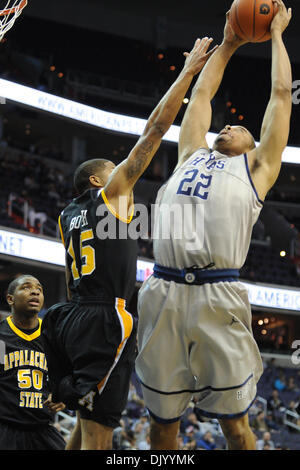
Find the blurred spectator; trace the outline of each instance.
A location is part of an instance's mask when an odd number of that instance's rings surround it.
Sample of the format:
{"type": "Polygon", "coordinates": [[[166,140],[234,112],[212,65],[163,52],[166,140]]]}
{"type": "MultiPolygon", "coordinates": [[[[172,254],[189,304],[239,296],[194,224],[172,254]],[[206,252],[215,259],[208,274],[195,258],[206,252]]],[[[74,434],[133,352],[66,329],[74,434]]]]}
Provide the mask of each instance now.
{"type": "Polygon", "coordinates": [[[284,390],[297,392],[300,390],[295,382],[295,378],[294,376],[290,376],[288,379],[286,387],[286,389],[284,390]]]}
{"type": "Polygon", "coordinates": [[[280,391],[284,390],[286,387],[286,379],[284,375],[284,374],[281,373],[275,380],[274,383],[274,388],[280,391]]]}
{"type": "Polygon", "coordinates": [[[273,389],[272,392],[271,396],[267,399],[267,407],[268,411],[272,413],[272,416],[275,422],[278,418],[278,412],[282,412],[285,408],[284,404],[279,395],[279,393],[277,389],[273,389]]]}
{"type": "Polygon", "coordinates": [[[273,449],[272,449],[269,443],[265,443],[262,450],[266,451],[269,450],[275,450],[273,449]]]}
{"type": "Polygon", "coordinates": [[[207,431],[203,436],[201,439],[197,440],[197,446],[202,448],[206,450],[212,450],[216,449],[216,446],[215,441],[211,433],[212,432],[207,431]]]}
{"type": "Polygon", "coordinates": [[[181,450],[182,450],[185,444],[184,443],[184,437],[182,436],[183,435],[179,433],[178,438],[177,436],[178,449],[181,450]]]}
{"type": "Polygon", "coordinates": [[[258,412],[262,411],[262,404],[256,399],[251,406],[249,410],[249,416],[256,416],[258,412]]]}
{"type": "Polygon", "coordinates": [[[260,411],[256,416],[252,422],[251,424],[252,428],[256,431],[264,432],[265,431],[269,431],[269,428],[266,419],[264,411],[260,411]]]}
{"type": "Polygon", "coordinates": [[[120,450],[137,450],[136,443],[136,441],[134,433],[132,430],[123,430],[121,433],[121,437],[120,450]]]}
{"type": "Polygon", "coordinates": [[[28,217],[29,223],[31,227],[36,228],[37,221],[39,221],[39,232],[42,233],[43,233],[43,226],[47,220],[47,214],[44,212],[36,212],[34,207],[31,205],[29,205],[28,208],[28,217]]]}
{"type": "Polygon", "coordinates": [[[131,381],[130,384],[128,397],[128,401],[126,411],[127,409],[127,416],[130,418],[134,418],[138,419],[141,415],[141,412],[144,408],[144,402],[142,398],[138,395],[135,387],[131,381]]]}
{"type": "Polygon", "coordinates": [[[48,196],[50,200],[54,200],[56,202],[60,200],[60,196],[57,191],[55,184],[50,184],[48,188],[48,196]]]}
{"type": "Polygon", "coordinates": [[[269,361],[264,362],[264,373],[266,377],[269,377],[273,375],[273,374],[276,370],[276,365],[275,363],[276,361],[274,357],[268,360],[269,361]]]}
{"type": "Polygon", "coordinates": [[[24,179],[24,184],[25,190],[26,190],[32,194],[33,193],[39,188],[39,185],[31,175],[26,175],[24,179]]]}
{"type": "Polygon", "coordinates": [[[149,415],[147,411],[143,411],[139,419],[134,422],[132,428],[134,432],[136,437],[136,441],[137,445],[142,441],[145,441],[148,434],[149,434],[150,424],[149,419],[149,415]]]}
{"type": "Polygon", "coordinates": [[[193,426],[189,426],[185,429],[183,439],[184,445],[188,444],[190,442],[194,439],[195,439],[195,428],[193,426]]]}
{"type": "Polygon", "coordinates": [[[197,450],[198,447],[196,439],[194,438],[195,439],[191,439],[186,445],[187,450],[197,450]]]}
{"type": "Polygon", "coordinates": [[[299,426],[300,426],[300,417],[297,410],[298,410],[298,404],[296,401],[292,400],[289,403],[288,408],[287,406],[286,410],[289,411],[295,415],[295,416],[288,415],[288,420],[299,426]]]}
{"type": "Polygon", "coordinates": [[[140,438],[139,440],[137,435],[136,438],[137,446],[138,450],[150,450],[150,434],[148,429],[146,436],[141,440],[140,438]]]}
{"type": "Polygon", "coordinates": [[[201,434],[203,434],[208,431],[210,431],[211,432],[213,436],[223,434],[219,423],[218,420],[214,419],[207,418],[200,415],[198,417],[197,409],[195,406],[195,413],[198,418],[199,418],[200,430],[201,434]]]}
{"type": "Polygon", "coordinates": [[[121,447],[121,445],[123,433],[125,430],[125,424],[124,419],[121,419],[120,421],[120,425],[114,429],[113,434],[113,449],[120,449],[121,447]]]}
{"type": "Polygon", "coordinates": [[[275,448],[274,442],[271,440],[271,436],[270,432],[264,432],[262,439],[257,440],[256,446],[257,448],[257,450],[274,450],[275,448]],[[264,446],[267,445],[271,448],[269,449],[265,449],[264,446]]]}
{"type": "Polygon", "coordinates": [[[195,432],[199,432],[201,429],[201,424],[197,418],[196,414],[193,412],[189,412],[186,417],[187,418],[183,418],[181,424],[181,428],[183,431],[187,429],[192,427],[195,432]]]}
{"type": "MultiPolygon", "coordinates": [[[[266,417],[265,421],[267,426],[270,431],[278,431],[280,428],[278,422],[277,423],[273,417],[273,413],[271,411],[267,411],[266,417]]],[[[276,419],[280,422],[283,420],[278,417],[280,416],[279,413],[276,417],[276,419]]]]}

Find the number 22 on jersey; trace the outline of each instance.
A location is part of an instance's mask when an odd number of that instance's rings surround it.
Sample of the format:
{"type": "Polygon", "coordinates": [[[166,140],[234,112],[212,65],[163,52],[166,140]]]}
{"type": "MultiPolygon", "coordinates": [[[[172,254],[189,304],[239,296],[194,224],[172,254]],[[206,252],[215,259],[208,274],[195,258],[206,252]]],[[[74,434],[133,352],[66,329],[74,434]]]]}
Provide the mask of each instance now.
{"type": "Polygon", "coordinates": [[[195,196],[201,199],[206,200],[208,196],[208,188],[210,187],[212,179],[212,175],[206,175],[201,173],[196,181],[199,171],[200,170],[194,169],[193,170],[189,170],[184,173],[184,175],[192,175],[183,179],[181,182],[177,191],[177,194],[189,196],[195,196]]]}
{"type": "Polygon", "coordinates": [[[76,259],[75,253],[73,245],[73,239],[71,235],[69,246],[67,251],[72,259],[71,270],[74,281],[78,279],[83,276],[90,275],[95,269],[95,251],[92,245],[85,243],[95,238],[94,237],[92,229],[91,229],[80,232],[80,259],[76,259]]]}

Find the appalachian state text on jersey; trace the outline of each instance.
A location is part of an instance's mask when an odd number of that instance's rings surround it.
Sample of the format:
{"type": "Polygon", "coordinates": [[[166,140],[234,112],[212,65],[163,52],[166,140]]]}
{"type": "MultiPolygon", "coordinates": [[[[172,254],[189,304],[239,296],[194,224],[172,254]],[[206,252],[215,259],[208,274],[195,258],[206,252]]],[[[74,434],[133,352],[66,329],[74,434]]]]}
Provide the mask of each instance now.
{"type": "Polygon", "coordinates": [[[0,322],[0,331],[1,353],[0,374],[0,387],[1,391],[0,410],[0,421],[10,424],[18,426],[40,425],[49,423],[50,419],[50,413],[43,405],[49,394],[47,379],[47,363],[40,338],[41,326],[41,320],[38,328],[32,332],[25,332],[16,327],[12,321],[11,317],[8,317],[0,322]]]}

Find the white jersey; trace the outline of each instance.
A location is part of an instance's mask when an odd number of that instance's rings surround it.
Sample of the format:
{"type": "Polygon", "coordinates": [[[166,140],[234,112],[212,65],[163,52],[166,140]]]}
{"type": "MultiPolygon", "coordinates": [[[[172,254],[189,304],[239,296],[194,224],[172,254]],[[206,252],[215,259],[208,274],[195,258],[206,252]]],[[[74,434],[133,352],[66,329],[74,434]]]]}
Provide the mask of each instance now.
{"type": "Polygon", "coordinates": [[[251,239],[253,226],[257,220],[263,204],[259,199],[251,179],[246,154],[234,157],[228,157],[216,151],[211,152],[206,149],[199,149],[175,172],[164,186],[159,190],[156,201],[156,209],[153,236],[153,243],[155,262],[160,265],[167,267],[181,269],[195,266],[202,268],[212,263],[216,269],[240,269],[245,262],[251,239]]]}

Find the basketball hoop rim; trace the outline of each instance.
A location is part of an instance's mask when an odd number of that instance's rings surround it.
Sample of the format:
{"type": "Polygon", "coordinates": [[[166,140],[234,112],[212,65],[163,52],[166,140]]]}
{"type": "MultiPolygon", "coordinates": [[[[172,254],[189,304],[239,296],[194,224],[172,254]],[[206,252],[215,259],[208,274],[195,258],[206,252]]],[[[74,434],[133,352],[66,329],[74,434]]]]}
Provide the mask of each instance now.
{"type": "Polygon", "coordinates": [[[21,0],[19,4],[14,7],[5,9],[4,10],[0,10],[0,17],[2,16],[6,16],[8,15],[17,13],[22,11],[26,6],[28,2],[28,0],[21,0]]]}

